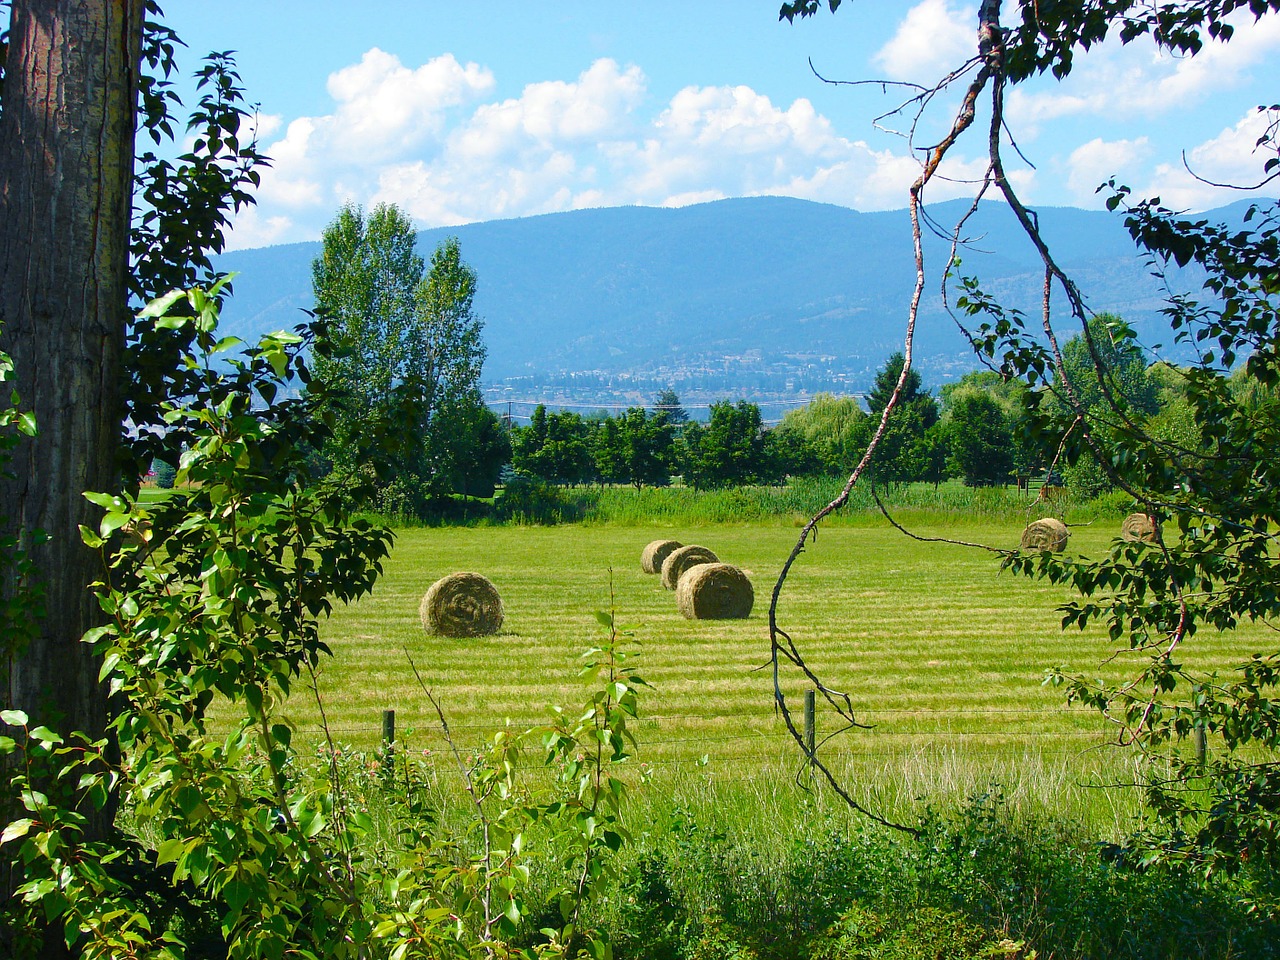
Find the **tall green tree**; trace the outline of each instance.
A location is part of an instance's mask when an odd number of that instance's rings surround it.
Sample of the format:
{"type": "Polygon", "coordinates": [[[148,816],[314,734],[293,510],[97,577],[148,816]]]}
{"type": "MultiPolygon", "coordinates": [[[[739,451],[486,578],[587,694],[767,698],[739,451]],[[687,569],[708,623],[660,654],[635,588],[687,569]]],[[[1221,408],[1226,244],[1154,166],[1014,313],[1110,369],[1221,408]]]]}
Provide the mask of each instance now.
{"type": "MultiPolygon", "coordinates": [[[[872,388],[866,396],[867,407],[873,416],[879,416],[888,404],[905,365],[905,355],[901,350],[890,355],[875,376],[872,388]]],[[[908,404],[927,395],[922,390],[922,380],[918,372],[912,369],[908,374],[899,399],[900,404],[908,404]]]]}
{"type": "Polygon", "coordinates": [[[601,429],[612,424],[616,426],[611,439],[615,466],[614,479],[627,482],[640,489],[644,486],[666,486],[670,477],[674,430],[664,412],[651,416],[644,408],[630,408],[619,417],[606,420],[601,429]]]}
{"type": "Polygon", "coordinates": [[[465,497],[493,497],[502,468],[511,462],[512,450],[509,434],[501,419],[484,402],[478,391],[472,390],[448,405],[438,416],[432,432],[450,437],[453,441],[447,445],[438,466],[442,486],[465,497]]]}
{"type": "Polygon", "coordinates": [[[919,471],[915,478],[920,481],[934,484],[935,488],[952,474],[951,466],[952,438],[944,422],[940,420],[926,430],[914,444],[913,458],[919,471]]]}
{"type": "Polygon", "coordinates": [[[1147,361],[1128,326],[1117,315],[1104,313],[1091,318],[1083,330],[1068,340],[1062,347],[1062,367],[1056,386],[1046,397],[1046,414],[1059,425],[1059,433],[1067,435],[1065,463],[1062,470],[1068,486],[1087,496],[1095,496],[1114,488],[1114,481],[1100,461],[1099,452],[1080,440],[1084,437],[1079,427],[1072,431],[1073,413],[1077,406],[1084,410],[1100,439],[1121,427],[1125,421],[1144,422],[1159,411],[1157,385],[1147,374],[1147,361]]]}
{"type": "Polygon", "coordinates": [[[673,388],[668,387],[659,392],[654,401],[655,415],[664,417],[666,421],[675,427],[680,428],[689,421],[688,413],[683,407],[677,391],[673,388]]]}
{"type": "Polygon", "coordinates": [[[952,465],[967,486],[1005,485],[1011,480],[1014,467],[1012,433],[1003,409],[989,392],[970,389],[954,395],[950,402],[947,427],[952,465]]]}
{"type": "Polygon", "coordinates": [[[445,239],[432,254],[429,270],[416,251],[411,219],[395,205],[378,205],[367,216],[358,206],[347,204],[324,232],[322,254],[312,263],[316,312],[330,324],[334,351],[316,356],[316,386],[332,394],[333,438],[326,453],[338,469],[355,470],[367,461],[364,451],[371,443],[386,444],[396,452],[386,467],[411,489],[409,509],[422,512],[430,500],[450,493],[461,463],[483,438],[467,433],[468,428],[487,429],[483,419],[474,411],[484,359],[483,322],[473,310],[478,281],[475,271],[463,260],[457,238],[445,239]]]}
{"type": "Polygon", "coordinates": [[[335,353],[316,356],[315,380],[338,398],[333,438],[327,452],[336,464],[350,469],[363,461],[359,450],[374,425],[389,419],[393,385],[402,382],[408,373],[408,349],[415,316],[415,292],[423,276],[424,262],[417,254],[411,220],[394,205],[380,204],[367,215],[358,205],[346,204],[322,233],[322,252],[311,265],[315,312],[330,323],[335,353]]]}
{"type": "Polygon", "coordinates": [[[597,475],[602,484],[627,483],[630,479],[630,472],[627,460],[627,449],[623,439],[620,418],[606,417],[598,424],[592,439],[592,449],[597,475]]]}
{"type": "Polygon", "coordinates": [[[535,408],[530,427],[518,429],[513,438],[513,466],[519,474],[550,483],[574,485],[589,482],[596,478],[596,462],[592,454],[592,439],[591,428],[581,415],[570,411],[550,413],[540,404],[535,408]]]}
{"type": "Polygon", "coordinates": [[[1131,330],[1117,314],[1102,313],[1090,318],[1085,329],[1063,344],[1063,373],[1072,386],[1079,404],[1102,415],[1103,409],[1113,404],[1123,410],[1143,417],[1156,413],[1158,408],[1158,385],[1147,374],[1148,363],[1131,330]]]}
{"type": "Polygon", "coordinates": [[[711,406],[711,415],[706,425],[697,431],[686,430],[688,445],[685,467],[686,481],[692,480],[694,487],[721,487],[755,483],[768,471],[762,418],[758,406],[746,401],[718,401],[711,406]]]}
{"type": "Polygon", "coordinates": [[[412,321],[405,334],[403,368],[408,391],[415,399],[415,432],[420,441],[411,450],[411,469],[426,485],[428,494],[436,497],[448,491],[451,466],[463,460],[482,439],[468,431],[469,426],[480,428],[487,423],[475,410],[486,349],[482,337],[483,323],[473,310],[478,275],[462,258],[457,238],[448,238],[434,250],[428,272],[414,288],[412,321]]]}
{"type": "Polygon", "coordinates": [[[942,418],[944,425],[950,419],[958,398],[974,391],[985,393],[1000,406],[1009,431],[1010,454],[1014,477],[1026,479],[1044,472],[1052,461],[1057,449],[1059,437],[1044,437],[1033,432],[1029,408],[1041,398],[1032,395],[1023,379],[1003,376],[992,369],[969,372],[958,381],[944,385],[941,390],[942,418]]]}
{"type": "Polygon", "coordinates": [[[763,483],[783,483],[788,476],[814,476],[825,472],[822,461],[811,442],[799,431],[780,424],[764,432],[764,467],[760,475],[763,483]]]}
{"type": "MultiPolygon", "coordinates": [[[[936,401],[927,391],[923,391],[921,378],[916,371],[910,369],[897,403],[892,411],[885,431],[869,465],[870,474],[877,482],[893,484],[924,479],[934,462],[933,445],[925,441],[926,433],[940,420],[936,401]]],[[[873,419],[879,417],[887,405],[905,365],[905,357],[901,351],[890,356],[876,375],[873,387],[866,399],[873,419]]]]}
{"type": "Polygon", "coordinates": [[[785,432],[796,432],[803,438],[818,461],[817,467],[826,474],[836,476],[848,473],[866,447],[870,437],[871,429],[868,416],[854,397],[836,397],[830,394],[819,393],[805,407],[788,411],[784,417],[779,429],[785,432]]]}

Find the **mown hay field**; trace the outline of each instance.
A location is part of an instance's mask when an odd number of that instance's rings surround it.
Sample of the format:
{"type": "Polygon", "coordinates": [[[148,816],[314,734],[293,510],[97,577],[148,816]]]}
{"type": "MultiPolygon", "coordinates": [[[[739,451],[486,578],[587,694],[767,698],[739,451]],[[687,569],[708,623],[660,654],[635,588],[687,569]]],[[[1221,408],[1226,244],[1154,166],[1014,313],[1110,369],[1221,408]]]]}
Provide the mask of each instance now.
{"type": "MultiPolygon", "coordinates": [[[[542,722],[552,704],[577,706],[586,694],[576,675],[580,654],[604,636],[595,612],[611,610],[639,642],[638,667],[653,689],[642,696],[636,759],[660,774],[750,782],[796,772],[801,757],[773,706],[766,613],[773,583],[799,532],[777,526],[723,525],[685,528],[563,526],[418,529],[402,531],[372,596],[335,612],[322,631],[335,656],[322,667],[319,689],[333,738],[361,748],[377,744],[383,709],[395,709],[398,734],[409,750],[440,752],[445,746],[435,714],[415,679],[414,668],[445,709],[456,744],[469,751],[506,722],[522,727],[542,722]],[[748,571],[756,592],[756,606],[747,620],[697,621],[681,617],[672,592],[639,566],[645,544],[660,537],[707,546],[724,560],[748,571]],[[423,594],[440,576],[470,570],[490,578],[500,592],[506,617],[498,635],[464,639],[426,636],[417,615],[423,594]]],[[[1135,661],[1128,652],[1104,664],[1113,651],[1102,631],[1063,633],[1055,608],[1069,596],[1065,589],[1000,573],[998,559],[983,550],[913,541],[886,526],[823,529],[795,565],[779,604],[780,622],[826,684],[851,696],[858,718],[874,729],[848,731],[825,744],[824,755],[864,790],[883,791],[887,783],[907,797],[974,789],[993,779],[1009,788],[1051,793],[1125,777],[1133,758],[1107,743],[1111,732],[1094,713],[1064,704],[1061,691],[1042,685],[1045,669],[1060,664],[1093,675],[1117,674],[1135,661]]],[[[1185,648],[1187,665],[1214,667],[1267,646],[1261,626],[1225,636],[1201,633],[1185,648]]],[[[1022,529],[1005,523],[918,529],[917,533],[1014,547],[1022,529]]],[[[1068,552],[1101,553],[1119,525],[1094,524],[1073,529],[1068,552]]],[[[299,690],[289,707],[301,735],[320,741],[315,699],[299,690]]],[[[782,681],[799,724],[806,683],[791,670],[782,681]]],[[[833,714],[818,710],[818,739],[838,732],[833,714]]]]}

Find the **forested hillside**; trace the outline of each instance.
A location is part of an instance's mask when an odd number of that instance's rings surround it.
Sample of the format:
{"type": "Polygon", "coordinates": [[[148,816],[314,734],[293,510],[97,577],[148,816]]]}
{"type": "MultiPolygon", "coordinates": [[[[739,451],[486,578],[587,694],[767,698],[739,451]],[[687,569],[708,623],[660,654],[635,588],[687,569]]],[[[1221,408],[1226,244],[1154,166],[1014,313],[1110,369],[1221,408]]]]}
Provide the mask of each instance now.
{"type": "MultiPolygon", "coordinates": [[[[486,320],[487,383],[533,374],[597,370],[676,382],[704,369],[751,366],[802,386],[807,369],[829,370],[854,376],[850,389],[865,387],[887,355],[901,346],[904,307],[914,280],[909,221],[904,211],[868,213],[795,199],[762,197],[727,200],[678,209],[632,207],[589,210],[423,231],[418,238],[419,250],[432,250],[443,238],[454,235],[481,278],[475,309],[486,320]]],[[[1056,208],[1039,211],[1044,229],[1065,267],[1080,279],[1094,308],[1122,314],[1144,337],[1160,308],[1159,291],[1118,218],[1104,212],[1056,208]]],[[[240,272],[226,318],[227,328],[248,340],[266,330],[292,327],[310,304],[310,264],[320,244],[299,244],[228,253],[217,260],[219,269],[240,272]]],[[[1042,283],[1041,267],[1015,238],[1016,223],[1003,204],[986,203],[971,223],[961,271],[980,275],[1006,304],[1034,308],[1042,283]]],[[[917,342],[921,368],[930,383],[953,378],[974,366],[973,355],[942,305],[937,276],[929,281],[917,342]]],[[[958,200],[932,207],[938,223],[953,223],[961,208],[958,200]]],[[[932,263],[944,262],[947,239],[926,233],[932,263]]],[[[1219,216],[1236,220],[1240,213],[1226,210],[1219,216]]]]}

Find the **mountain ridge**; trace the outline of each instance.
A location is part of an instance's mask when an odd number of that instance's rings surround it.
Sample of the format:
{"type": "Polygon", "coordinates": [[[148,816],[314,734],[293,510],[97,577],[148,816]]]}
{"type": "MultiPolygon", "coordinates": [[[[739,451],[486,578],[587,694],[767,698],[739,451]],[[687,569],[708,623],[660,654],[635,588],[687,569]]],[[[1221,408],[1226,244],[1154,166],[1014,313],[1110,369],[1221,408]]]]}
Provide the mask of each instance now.
{"type": "MultiPolygon", "coordinates": [[[[417,245],[424,258],[446,236],[455,236],[480,280],[475,309],[484,319],[489,358],[484,373],[491,394],[558,383],[605,396],[638,395],[667,384],[697,391],[700,383],[741,381],[745,390],[785,395],[865,385],[888,353],[901,348],[906,311],[915,277],[909,218],[904,210],[865,213],[835,205],[780,197],[731,198],[681,208],[615,207],[546,214],[420,231],[417,245]]],[[[1079,279],[1093,309],[1117,311],[1148,339],[1160,329],[1161,291],[1116,215],[1062,207],[1038,209],[1041,227],[1062,267],[1079,279]]],[[[311,305],[310,262],[322,249],[318,241],[230,252],[215,258],[216,270],[240,272],[223,318],[228,332],[249,340],[268,330],[293,327],[311,305]]],[[[986,289],[1006,304],[1037,315],[1044,268],[1005,204],[986,201],[970,219],[960,270],[982,276],[986,289]]],[[[916,350],[927,382],[941,382],[977,365],[965,339],[945,309],[937,285],[950,248],[945,238],[931,231],[924,237],[927,262],[932,266],[917,328],[916,350]]],[[[929,206],[934,224],[951,225],[971,203],[962,199],[929,206]]],[[[1240,203],[1204,215],[1238,219],[1240,203]]],[[[1174,277],[1186,289],[1199,285],[1183,270],[1174,277]]]]}

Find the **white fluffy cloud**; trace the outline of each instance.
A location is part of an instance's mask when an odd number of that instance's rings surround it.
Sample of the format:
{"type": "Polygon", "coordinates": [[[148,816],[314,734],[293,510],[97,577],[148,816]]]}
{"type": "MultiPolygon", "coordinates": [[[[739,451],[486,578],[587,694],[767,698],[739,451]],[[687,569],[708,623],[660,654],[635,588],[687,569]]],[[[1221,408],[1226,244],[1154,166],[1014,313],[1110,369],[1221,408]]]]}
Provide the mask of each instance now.
{"type": "Polygon", "coordinates": [[[473,63],[464,66],[448,53],[410,71],[397,58],[374,47],[364,55],[360,63],[331,74],[326,88],[339,107],[330,120],[336,136],[328,147],[350,158],[375,159],[393,156],[439,136],[444,131],[447,108],[460,106],[490,91],[495,83],[491,72],[473,63]]]}
{"type": "Polygon", "coordinates": [[[1228,184],[1243,187],[1254,185],[1263,179],[1263,165],[1266,159],[1275,156],[1275,147],[1258,149],[1257,141],[1267,130],[1274,117],[1265,112],[1251,111],[1235,124],[1223,130],[1215,137],[1187,151],[1185,166],[1166,163],[1158,165],[1151,180],[1138,195],[1145,196],[1159,196],[1165,205],[1177,209],[1202,210],[1234,201],[1247,194],[1213,185],[1228,184]]]}
{"type": "Polygon", "coordinates": [[[243,247],[268,235],[273,239],[298,239],[295,223],[312,221],[314,210],[331,210],[348,197],[364,199],[369,171],[410,151],[428,148],[446,134],[452,112],[490,91],[494,83],[491,72],[473,63],[463,65],[448,53],[414,69],[405,68],[396,57],[374,47],[357,63],[330,76],[327,89],[335,102],[334,113],[320,117],[299,117],[285,125],[283,137],[271,138],[283,126],[279,117],[261,119],[259,135],[273,164],[264,173],[258,196],[259,210],[238,216],[234,244],[243,247]]]}
{"type": "Polygon", "coordinates": [[[1134,172],[1138,165],[1150,155],[1150,147],[1146,136],[1130,140],[1106,141],[1098,137],[1075,149],[1069,156],[1067,183],[1075,201],[1082,206],[1092,206],[1096,204],[1098,186],[1112,176],[1117,176],[1122,183],[1132,182],[1134,172]]]}
{"type": "MultiPolygon", "coordinates": [[[[731,196],[783,194],[873,210],[906,205],[907,187],[919,172],[918,162],[905,154],[846,139],[804,98],[782,107],[748,86],[686,86],[665,103],[652,105],[642,70],[600,59],[573,80],[528,84],[516,98],[485,102],[495,83],[490,71],[445,55],[413,70],[377,49],[330,77],[328,88],[336,106],[329,115],[263,123],[267,151],[274,161],[259,194],[259,208],[238,218],[234,246],[314,238],[342,201],[399,203],[422,225],[435,226],[604,205],[638,204],[674,206],[731,196]]],[[[933,200],[972,192],[968,184],[937,181],[933,200]]],[[[981,164],[954,163],[947,172],[959,181],[981,170],[981,164]]]]}
{"type": "Polygon", "coordinates": [[[645,76],[636,66],[623,69],[608,59],[597,61],[573,82],[552,81],[527,85],[519,98],[481,105],[446,138],[439,150],[388,166],[379,173],[375,200],[402,203],[415,218],[432,225],[540,213],[591,205],[599,190],[593,158],[599,146],[632,134],[632,114],[645,96],[645,76]]]}
{"type": "Polygon", "coordinates": [[[932,83],[976,54],[977,10],[972,6],[953,7],[948,0],[923,0],[908,11],[891,40],[874,55],[873,61],[890,79],[905,80],[923,83],[932,83]]]}

